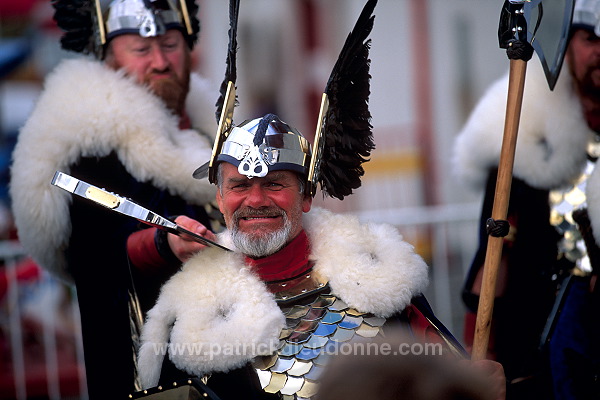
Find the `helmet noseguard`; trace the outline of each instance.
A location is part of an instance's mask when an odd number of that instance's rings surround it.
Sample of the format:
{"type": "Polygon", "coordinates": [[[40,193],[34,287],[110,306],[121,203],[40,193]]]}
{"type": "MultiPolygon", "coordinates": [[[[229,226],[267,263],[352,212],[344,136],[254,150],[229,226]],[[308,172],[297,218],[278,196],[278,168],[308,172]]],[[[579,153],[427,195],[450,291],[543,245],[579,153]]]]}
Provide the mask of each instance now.
{"type": "Polygon", "coordinates": [[[111,39],[119,35],[130,33],[138,34],[143,37],[153,37],[161,35],[170,29],[180,29],[189,47],[193,48],[199,32],[199,22],[196,16],[198,8],[194,0],[57,0],[52,2],[55,9],[54,17],[59,27],[66,32],[61,39],[61,44],[64,49],[87,54],[94,54],[98,58],[103,58],[106,45],[111,39]]]}
{"type": "Polygon", "coordinates": [[[573,13],[572,26],[574,28],[581,28],[593,30],[596,36],[600,36],[600,0],[576,0],[573,13]]]}

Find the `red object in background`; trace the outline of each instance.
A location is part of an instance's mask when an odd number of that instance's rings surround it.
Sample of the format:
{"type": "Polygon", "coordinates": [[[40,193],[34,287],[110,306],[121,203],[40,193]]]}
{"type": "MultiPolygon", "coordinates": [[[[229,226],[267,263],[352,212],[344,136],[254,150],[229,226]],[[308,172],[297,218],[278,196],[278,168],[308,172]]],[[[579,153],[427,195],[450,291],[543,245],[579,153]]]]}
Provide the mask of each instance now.
{"type": "MultiPolygon", "coordinates": [[[[59,330],[55,331],[56,349],[56,364],[59,370],[52,373],[57,374],[51,378],[48,375],[43,336],[43,329],[39,322],[28,318],[23,318],[21,325],[23,342],[24,384],[27,398],[49,398],[49,379],[58,379],[53,383],[58,385],[61,398],[75,398],[80,396],[82,392],[80,383],[83,372],[83,366],[78,364],[73,337],[59,330]]],[[[16,378],[13,370],[14,366],[12,360],[8,335],[0,329],[0,400],[13,400],[17,398],[16,378]]]]}
{"type": "MultiPolygon", "coordinates": [[[[24,389],[28,398],[48,398],[50,380],[58,387],[61,397],[75,398],[81,395],[82,391],[80,384],[85,373],[84,368],[78,361],[76,346],[75,333],[63,326],[56,328],[54,332],[55,352],[57,371],[53,371],[53,376],[48,375],[44,335],[44,327],[41,321],[25,316],[21,316],[20,329],[21,327],[22,357],[24,372],[24,389]]],[[[12,355],[10,331],[4,329],[0,325],[0,400],[12,400],[17,398],[18,391],[12,355]]],[[[15,274],[16,281],[8,282],[5,266],[0,265],[0,306],[2,306],[10,285],[24,285],[38,281],[41,276],[41,268],[30,258],[26,258],[15,264],[15,274]]]]}
{"type": "MultiPolygon", "coordinates": [[[[16,278],[17,282],[31,282],[39,279],[41,271],[39,266],[30,258],[27,258],[22,261],[16,265],[16,278]]],[[[8,284],[6,272],[3,266],[0,266],[0,300],[4,298],[8,290],[8,284]]]]}
{"type": "Polygon", "coordinates": [[[4,18],[19,17],[28,16],[33,8],[33,7],[39,0],[0,0],[0,18],[4,18]]]}

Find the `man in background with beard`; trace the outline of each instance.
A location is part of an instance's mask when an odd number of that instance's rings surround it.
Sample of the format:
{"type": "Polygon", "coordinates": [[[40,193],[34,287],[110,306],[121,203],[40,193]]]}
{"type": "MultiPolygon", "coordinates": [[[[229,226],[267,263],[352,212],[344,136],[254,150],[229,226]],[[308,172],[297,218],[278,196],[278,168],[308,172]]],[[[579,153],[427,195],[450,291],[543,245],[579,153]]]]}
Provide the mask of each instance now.
{"type": "MultiPolygon", "coordinates": [[[[196,4],[191,0],[185,2],[128,0],[115,0],[97,16],[94,1],[75,1],[54,1],[55,19],[65,33],[60,41],[64,49],[96,57],[64,60],[47,78],[44,89],[29,119],[20,131],[13,157],[10,189],[12,208],[19,237],[25,249],[39,264],[76,288],[81,318],[87,385],[90,399],[124,398],[138,388],[135,355],[138,328],[145,312],[153,305],[160,286],[178,267],[179,261],[173,253],[161,254],[172,262],[170,269],[157,262],[143,271],[131,269],[126,250],[128,238],[134,231],[156,243],[167,240],[166,235],[153,229],[143,229],[136,220],[109,211],[83,199],[75,198],[50,183],[57,170],[123,195],[162,215],[169,216],[184,214],[204,223],[200,235],[212,226],[205,205],[214,199],[215,191],[210,184],[195,182],[188,172],[210,156],[216,126],[213,105],[218,96],[200,76],[191,72],[191,52],[199,32],[196,4]]],[[[191,250],[198,244],[186,243],[191,250]]]]}
{"type": "MultiPolygon", "coordinates": [[[[527,73],[508,213],[510,232],[505,236],[494,310],[489,355],[503,364],[509,382],[507,399],[535,398],[576,399],[599,398],[600,352],[599,333],[600,292],[596,280],[600,266],[598,245],[600,241],[600,172],[596,164],[600,151],[600,0],[577,0],[563,70],[553,92],[549,91],[539,60],[532,58],[527,73]]],[[[506,76],[491,87],[477,105],[457,139],[454,151],[455,170],[462,180],[485,192],[481,217],[480,243],[465,284],[463,298],[469,310],[466,318],[465,343],[472,343],[477,305],[488,236],[485,227],[492,210],[508,86],[506,76]]]]}

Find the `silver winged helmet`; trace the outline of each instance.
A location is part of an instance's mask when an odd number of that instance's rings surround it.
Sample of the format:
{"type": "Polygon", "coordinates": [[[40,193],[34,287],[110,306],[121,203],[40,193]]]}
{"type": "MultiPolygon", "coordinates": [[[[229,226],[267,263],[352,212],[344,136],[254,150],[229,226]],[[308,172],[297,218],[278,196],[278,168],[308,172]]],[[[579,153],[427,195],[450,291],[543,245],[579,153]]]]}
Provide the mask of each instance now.
{"type": "Polygon", "coordinates": [[[211,159],[196,170],[193,175],[197,179],[208,177],[211,183],[217,183],[217,166],[219,162],[229,162],[238,167],[238,172],[251,178],[266,175],[270,170],[282,169],[295,171],[306,179],[305,195],[315,196],[319,183],[324,194],[341,200],[361,185],[361,178],[364,173],[362,163],[366,162],[374,146],[368,101],[370,93],[369,55],[370,41],[368,37],[373,27],[374,19],[373,12],[378,0],[368,0],[363,9],[354,27],[348,35],[324,89],[313,148],[299,131],[272,114],[246,121],[239,125],[233,124],[233,111],[236,102],[235,91],[235,65],[237,44],[236,37],[239,0],[231,0],[230,5],[230,25],[226,75],[221,88],[221,96],[217,102],[218,129],[211,159]]]}

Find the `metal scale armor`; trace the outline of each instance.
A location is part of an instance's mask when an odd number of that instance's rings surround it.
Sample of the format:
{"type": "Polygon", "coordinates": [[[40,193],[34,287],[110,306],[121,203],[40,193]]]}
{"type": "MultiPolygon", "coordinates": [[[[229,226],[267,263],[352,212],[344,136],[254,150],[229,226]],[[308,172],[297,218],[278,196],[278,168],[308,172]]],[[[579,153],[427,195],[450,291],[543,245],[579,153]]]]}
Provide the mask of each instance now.
{"type": "Polygon", "coordinates": [[[295,399],[299,400],[310,399],[316,394],[318,387],[317,382],[330,358],[334,355],[342,352],[356,340],[375,337],[382,334],[386,319],[358,311],[349,307],[346,303],[330,292],[326,280],[312,270],[302,276],[291,281],[269,284],[271,288],[275,285],[284,290],[276,293],[276,299],[286,317],[286,327],[281,331],[278,351],[272,355],[260,357],[253,363],[264,391],[268,393],[279,393],[282,399],[289,400],[295,399]],[[286,291],[288,285],[294,289],[286,291]],[[307,298],[312,299],[303,302],[307,298]]]}

